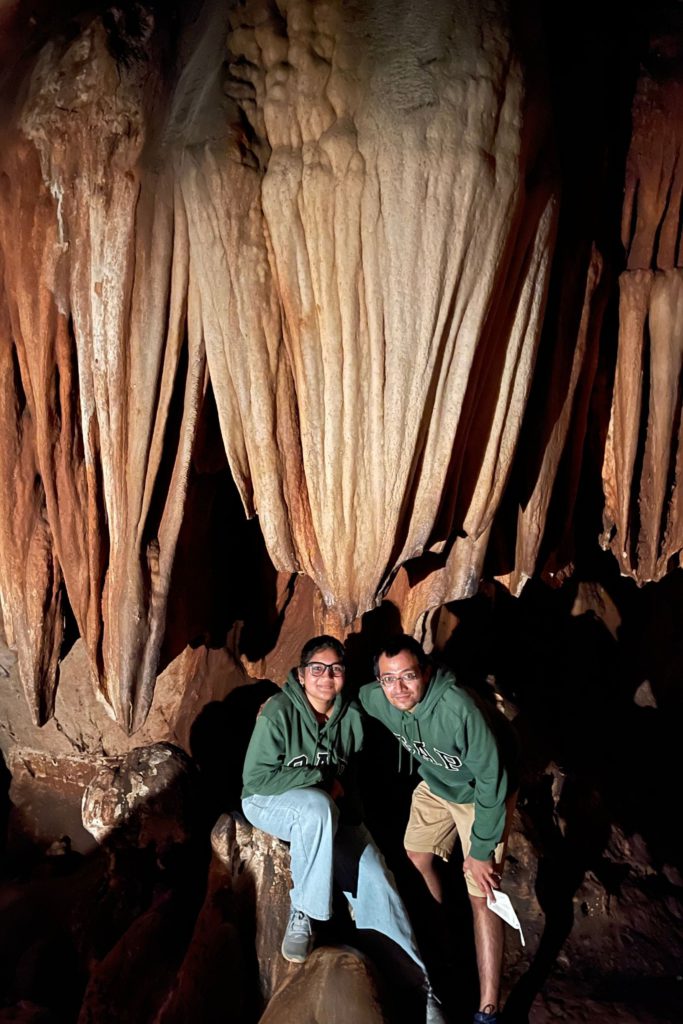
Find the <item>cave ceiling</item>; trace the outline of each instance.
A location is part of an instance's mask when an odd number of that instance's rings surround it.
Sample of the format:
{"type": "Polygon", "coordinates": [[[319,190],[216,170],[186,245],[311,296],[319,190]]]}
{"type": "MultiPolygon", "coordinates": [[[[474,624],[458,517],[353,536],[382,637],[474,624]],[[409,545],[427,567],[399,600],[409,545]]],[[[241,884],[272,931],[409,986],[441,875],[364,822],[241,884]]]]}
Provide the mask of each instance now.
{"type": "Polygon", "coordinates": [[[638,39],[610,31],[611,53],[581,25],[581,5],[573,27],[542,21],[535,3],[248,0],[238,3],[46,5],[0,2],[0,423],[0,595],[7,634],[16,647],[25,694],[37,724],[52,714],[67,604],[84,641],[97,693],[124,730],[138,729],[150,708],[164,635],[174,562],[203,409],[214,401],[224,451],[246,517],[256,516],[274,569],[308,577],[318,590],[320,625],[343,632],[387,595],[412,631],[433,608],[474,594],[486,569],[517,593],[534,573],[561,578],[573,571],[575,515],[590,466],[603,476],[591,544],[610,548],[622,572],[642,584],[678,567],[683,540],[679,462],[683,309],[681,221],[683,110],[680,34],[644,25],[638,39]],[[587,45],[575,56],[571,33],[587,45]]]}

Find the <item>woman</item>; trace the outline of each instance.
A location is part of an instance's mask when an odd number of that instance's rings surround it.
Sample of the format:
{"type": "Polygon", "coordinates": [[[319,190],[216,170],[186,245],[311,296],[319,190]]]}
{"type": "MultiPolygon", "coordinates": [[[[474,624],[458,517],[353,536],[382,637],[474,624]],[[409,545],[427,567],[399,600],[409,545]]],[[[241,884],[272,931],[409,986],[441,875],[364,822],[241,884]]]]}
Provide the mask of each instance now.
{"type": "Polygon", "coordinates": [[[361,820],[360,805],[354,781],[354,759],[362,747],[363,731],[360,707],[342,697],[345,678],[344,647],[332,636],[317,636],[302,648],[299,669],[290,673],[282,692],[267,700],[257,720],[245,759],[242,800],[245,816],[255,826],[290,843],[292,883],[290,916],[282,944],[282,955],[291,962],[304,962],[313,946],[312,920],[324,921],[331,918],[333,879],[340,885],[350,905],[356,927],[376,930],[391,939],[415,962],[425,981],[428,1022],[442,1021],[438,1003],[431,991],[407,915],[393,880],[376,845],[361,820]]]}

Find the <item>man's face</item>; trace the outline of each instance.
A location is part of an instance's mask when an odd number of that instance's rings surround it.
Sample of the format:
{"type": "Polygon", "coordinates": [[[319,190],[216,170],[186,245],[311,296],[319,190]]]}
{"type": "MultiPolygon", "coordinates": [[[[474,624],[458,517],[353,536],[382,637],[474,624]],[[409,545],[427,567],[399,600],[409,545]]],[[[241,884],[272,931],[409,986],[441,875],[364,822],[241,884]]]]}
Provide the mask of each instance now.
{"type": "Polygon", "coordinates": [[[407,651],[403,651],[392,657],[381,655],[378,661],[380,683],[387,699],[393,706],[402,711],[410,711],[421,701],[429,684],[430,674],[429,668],[423,671],[419,668],[419,663],[415,655],[407,651]]]}

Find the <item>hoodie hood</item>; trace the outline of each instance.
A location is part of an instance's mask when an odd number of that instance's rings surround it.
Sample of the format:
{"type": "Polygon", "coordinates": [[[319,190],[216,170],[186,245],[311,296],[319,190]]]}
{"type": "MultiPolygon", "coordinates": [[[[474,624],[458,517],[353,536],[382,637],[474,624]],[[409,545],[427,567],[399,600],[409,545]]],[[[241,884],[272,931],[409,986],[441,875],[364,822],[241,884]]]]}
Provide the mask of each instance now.
{"type": "Polygon", "coordinates": [[[417,721],[421,721],[430,715],[447,690],[454,684],[454,678],[452,673],[437,668],[432,675],[422,700],[411,711],[401,713],[405,716],[411,717],[417,721]]]}
{"type": "Polygon", "coordinates": [[[302,725],[309,736],[309,743],[313,745],[313,754],[310,762],[315,765],[319,752],[326,753],[329,763],[335,763],[337,759],[337,750],[342,722],[346,715],[350,703],[344,696],[343,691],[336,695],[331,714],[324,723],[319,722],[315,712],[307,697],[304,689],[298,678],[297,672],[294,668],[289,674],[282,691],[284,696],[290,701],[299,714],[302,725]]]}
{"type": "Polygon", "coordinates": [[[349,702],[345,700],[343,690],[336,696],[331,714],[324,724],[319,723],[314,710],[307,697],[303,686],[299,681],[296,669],[292,669],[289,674],[282,691],[294,705],[307,722],[311,723],[316,729],[328,728],[339,720],[349,702]]]}

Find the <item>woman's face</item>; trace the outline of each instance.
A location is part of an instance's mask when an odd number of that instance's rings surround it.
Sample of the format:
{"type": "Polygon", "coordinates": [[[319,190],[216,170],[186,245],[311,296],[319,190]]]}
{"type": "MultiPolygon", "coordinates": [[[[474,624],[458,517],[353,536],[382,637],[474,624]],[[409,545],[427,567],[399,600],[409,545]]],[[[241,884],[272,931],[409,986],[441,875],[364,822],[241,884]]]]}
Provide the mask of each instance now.
{"type": "Polygon", "coordinates": [[[324,712],[332,706],[336,697],[342,690],[345,680],[345,669],[343,663],[335,650],[327,647],[314,652],[309,658],[309,662],[298,670],[300,680],[309,701],[316,710],[324,712]]]}

